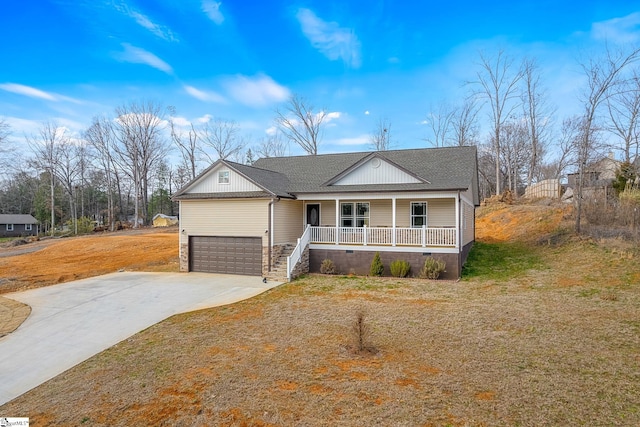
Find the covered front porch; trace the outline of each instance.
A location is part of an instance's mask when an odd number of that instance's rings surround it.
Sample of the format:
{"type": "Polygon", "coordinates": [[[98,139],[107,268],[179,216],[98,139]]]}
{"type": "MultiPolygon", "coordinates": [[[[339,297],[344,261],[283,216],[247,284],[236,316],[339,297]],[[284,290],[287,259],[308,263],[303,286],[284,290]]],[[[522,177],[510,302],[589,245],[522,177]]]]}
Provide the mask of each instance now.
{"type": "Polygon", "coordinates": [[[304,200],[305,225],[308,226],[309,242],[313,247],[320,245],[347,246],[363,246],[412,249],[419,251],[425,248],[439,248],[454,249],[459,247],[460,238],[459,205],[457,194],[437,195],[421,193],[401,195],[390,195],[370,194],[352,195],[347,198],[336,197],[318,200],[304,200]]]}
{"type": "Polygon", "coordinates": [[[424,248],[429,247],[456,247],[458,230],[454,227],[428,227],[424,225],[418,228],[396,227],[370,227],[364,225],[360,227],[340,227],[318,226],[309,226],[309,240],[311,244],[345,245],[380,246],[395,247],[399,246],[424,248]]]}

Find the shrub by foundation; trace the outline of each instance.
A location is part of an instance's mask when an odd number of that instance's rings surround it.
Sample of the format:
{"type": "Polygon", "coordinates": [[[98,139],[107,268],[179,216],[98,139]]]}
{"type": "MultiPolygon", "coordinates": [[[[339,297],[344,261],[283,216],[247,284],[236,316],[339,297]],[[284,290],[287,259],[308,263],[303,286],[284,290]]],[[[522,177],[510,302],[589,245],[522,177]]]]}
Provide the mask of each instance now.
{"type": "Polygon", "coordinates": [[[333,261],[330,259],[324,259],[321,264],[320,268],[320,272],[323,274],[334,274],[336,273],[335,269],[335,265],[333,261]]]}
{"type": "Polygon", "coordinates": [[[438,279],[441,273],[445,271],[446,264],[442,261],[437,260],[432,257],[427,257],[420,273],[420,278],[424,278],[433,280],[438,279]]]}
{"type": "Polygon", "coordinates": [[[407,277],[410,271],[410,263],[404,260],[394,260],[390,265],[390,271],[392,276],[402,278],[407,277]]]}
{"type": "Polygon", "coordinates": [[[370,275],[373,276],[382,276],[382,275],[384,271],[384,266],[381,260],[379,252],[376,252],[372,261],[370,268],[370,275]]]}

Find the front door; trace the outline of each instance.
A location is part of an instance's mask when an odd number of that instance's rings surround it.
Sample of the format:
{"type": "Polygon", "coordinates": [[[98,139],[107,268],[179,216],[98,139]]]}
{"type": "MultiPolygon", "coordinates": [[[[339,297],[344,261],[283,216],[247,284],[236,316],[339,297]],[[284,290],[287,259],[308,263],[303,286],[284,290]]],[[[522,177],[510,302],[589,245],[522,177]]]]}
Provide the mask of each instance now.
{"type": "Polygon", "coordinates": [[[319,227],[320,223],[320,204],[307,204],[306,211],[307,225],[319,227]]]}

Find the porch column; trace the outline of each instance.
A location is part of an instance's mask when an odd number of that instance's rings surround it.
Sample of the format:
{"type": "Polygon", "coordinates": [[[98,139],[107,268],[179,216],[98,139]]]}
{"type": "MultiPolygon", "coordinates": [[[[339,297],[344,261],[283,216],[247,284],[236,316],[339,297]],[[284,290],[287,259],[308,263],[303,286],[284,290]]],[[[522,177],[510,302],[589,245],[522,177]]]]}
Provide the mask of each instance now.
{"type": "Polygon", "coordinates": [[[392,246],[396,246],[396,197],[392,197],[392,246]]]}
{"type": "Polygon", "coordinates": [[[336,198],[335,203],[336,203],[336,207],[335,211],[336,215],[335,222],[336,226],[335,231],[336,229],[335,238],[335,244],[338,245],[339,243],[339,235],[340,215],[340,206],[339,199],[336,198]]]}
{"type": "Polygon", "coordinates": [[[461,225],[460,216],[460,195],[458,191],[458,195],[456,198],[455,204],[456,226],[456,233],[455,237],[456,241],[456,248],[460,249],[461,248],[460,241],[460,229],[461,225]]]}

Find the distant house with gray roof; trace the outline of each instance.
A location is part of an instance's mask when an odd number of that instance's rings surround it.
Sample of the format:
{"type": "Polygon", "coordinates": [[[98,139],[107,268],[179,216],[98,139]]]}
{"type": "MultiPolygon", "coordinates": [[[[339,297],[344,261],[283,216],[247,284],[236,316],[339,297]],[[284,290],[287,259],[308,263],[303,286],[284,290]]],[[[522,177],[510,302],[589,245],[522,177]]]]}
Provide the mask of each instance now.
{"type": "Polygon", "coordinates": [[[33,235],[38,235],[38,222],[32,215],[18,214],[0,214],[0,237],[21,237],[33,235]]]}
{"type": "Polygon", "coordinates": [[[180,202],[180,270],[257,275],[287,280],[303,272],[318,272],[324,259],[332,259],[339,274],[367,274],[375,253],[379,251],[388,275],[390,261],[401,259],[410,262],[413,274],[418,275],[427,255],[446,261],[446,278],[459,278],[463,264],[475,239],[475,209],[479,204],[477,156],[475,147],[436,148],[267,158],[260,159],[250,166],[223,160],[217,161],[173,196],[180,202]]]}

